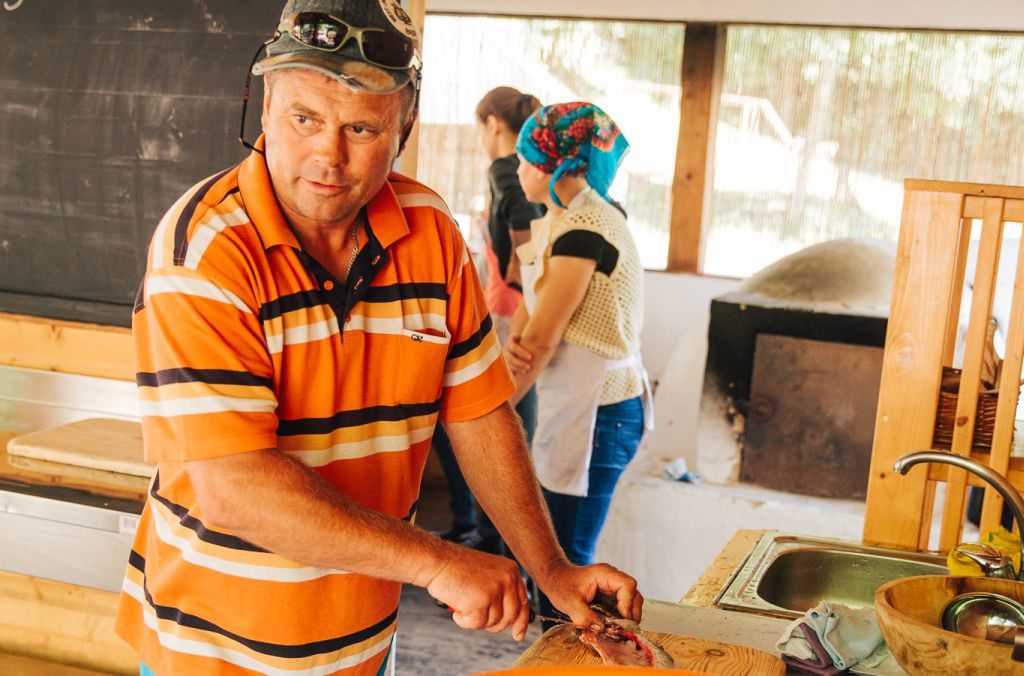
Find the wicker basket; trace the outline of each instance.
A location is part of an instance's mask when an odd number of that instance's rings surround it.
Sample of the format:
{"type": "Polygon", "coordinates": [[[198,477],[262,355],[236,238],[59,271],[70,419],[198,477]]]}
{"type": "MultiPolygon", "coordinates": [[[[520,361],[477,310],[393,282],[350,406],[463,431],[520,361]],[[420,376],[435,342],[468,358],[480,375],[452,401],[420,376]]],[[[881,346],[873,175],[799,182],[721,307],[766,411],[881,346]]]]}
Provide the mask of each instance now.
{"type": "MultiPolygon", "coordinates": [[[[944,367],[939,399],[933,445],[937,449],[951,449],[955,426],[958,395],[961,371],[950,367],[944,367]]],[[[991,450],[998,398],[998,383],[988,387],[984,387],[979,391],[973,442],[973,448],[981,450],[991,450]]]]}

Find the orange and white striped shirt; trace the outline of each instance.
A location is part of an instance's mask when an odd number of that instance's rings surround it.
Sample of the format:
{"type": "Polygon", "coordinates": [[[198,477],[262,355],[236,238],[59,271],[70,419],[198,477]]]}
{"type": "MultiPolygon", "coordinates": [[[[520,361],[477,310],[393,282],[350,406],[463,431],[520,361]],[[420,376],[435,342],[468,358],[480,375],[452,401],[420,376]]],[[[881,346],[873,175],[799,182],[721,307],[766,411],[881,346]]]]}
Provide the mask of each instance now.
{"type": "Polygon", "coordinates": [[[125,578],[116,631],[140,652],[142,661],[158,674],[379,674],[386,668],[396,626],[400,584],[366,576],[300,564],[205,524],[183,462],[275,447],[286,452],[316,471],[347,497],[396,518],[413,519],[424,465],[437,417],[453,422],[477,418],[499,407],[513,390],[468,251],[441,198],[420,184],[394,173],[367,207],[368,225],[347,284],[340,284],[302,249],[278,208],[263,157],[255,152],[242,163],[195,186],[179,199],[158,225],[150,248],[147,272],[137,298],[133,329],[146,456],[159,464],[140,522],[125,578]]]}

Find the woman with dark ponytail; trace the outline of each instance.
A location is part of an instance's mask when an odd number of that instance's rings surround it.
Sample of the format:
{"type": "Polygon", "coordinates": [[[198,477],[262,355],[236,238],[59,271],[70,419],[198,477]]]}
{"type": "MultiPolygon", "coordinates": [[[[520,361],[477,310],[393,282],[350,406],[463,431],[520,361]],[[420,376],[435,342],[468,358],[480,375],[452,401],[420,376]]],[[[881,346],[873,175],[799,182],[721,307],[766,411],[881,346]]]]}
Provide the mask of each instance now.
{"type": "MultiPolygon", "coordinates": [[[[481,145],[491,163],[488,170],[490,202],[486,235],[487,284],[485,297],[499,340],[504,344],[508,339],[510,322],[523,300],[519,261],[514,249],[529,240],[531,221],[545,215],[544,206],[527,201],[517,176],[519,163],[515,146],[520,129],[528,118],[542,106],[539,100],[512,87],[503,86],[490,90],[477,104],[476,114],[481,145]]],[[[442,427],[438,425],[433,440],[449,486],[453,516],[452,528],[440,535],[446,539],[494,553],[502,551],[500,536],[484,514],[477,515],[475,502],[462,476],[442,427]]],[[[529,442],[532,438],[537,418],[537,400],[535,391],[531,389],[516,406],[529,442]]]]}
{"type": "MultiPolygon", "coordinates": [[[[488,172],[491,194],[487,232],[488,240],[487,254],[488,268],[486,296],[489,309],[493,317],[505,319],[499,332],[506,328],[509,321],[522,301],[522,288],[518,261],[514,248],[529,240],[530,222],[543,215],[543,208],[526,200],[516,174],[519,163],[515,148],[518,133],[526,119],[541,106],[538,99],[511,87],[503,86],[491,90],[478,103],[476,113],[481,144],[491,163],[488,172]]],[[[503,341],[508,336],[499,334],[503,341]]]]}

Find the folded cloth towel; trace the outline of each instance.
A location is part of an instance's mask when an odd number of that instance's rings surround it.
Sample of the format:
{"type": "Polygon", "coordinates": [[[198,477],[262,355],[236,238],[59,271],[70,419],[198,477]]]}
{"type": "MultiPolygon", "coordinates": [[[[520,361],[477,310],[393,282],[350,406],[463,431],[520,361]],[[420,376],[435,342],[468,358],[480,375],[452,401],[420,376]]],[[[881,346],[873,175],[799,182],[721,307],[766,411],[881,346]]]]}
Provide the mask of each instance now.
{"type": "Polygon", "coordinates": [[[813,629],[805,623],[800,623],[799,629],[805,638],[814,655],[815,661],[818,665],[822,666],[833,665],[833,660],[831,656],[821,643],[820,639],[813,629]]]}
{"type": "Polygon", "coordinates": [[[814,675],[840,673],[833,665],[832,658],[822,645],[814,629],[807,624],[803,617],[789,624],[777,646],[791,670],[814,675]]]}
{"type": "Polygon", "coordinates": [[[825,633],[818,632],[822,645],[832,658],[834,665],[841,669],[848,669],[873,653],[884,642],[877,620],[874,608],[852,608],[838,604],[823,603],[819,606],[826,606],[822,611],[828,611],[825,633]]]}
{"type": "Polygon", "coordinates": [[[842,672],[874,653],[883,642],[873,608],[852,608],[841,605],[823,602],[806,612],[804,616],[789,624],[776,646],[780,652],[813,667],[820,668],[829,663],[842,672]],[[808,639],[809,632],[815,636],[829,659],[825,661],[808,639]]]}
{"type": "Polygon", "coordinates": [[[776,645],[776,647],[782,655],[815,664],[818,659],[813,649],[809,643],[800,627],[804,625],[804,618],[802,617],[787,625],[776,645]]]}
{"type": "Polygon", "coordinates": [[[787,673],[805,674],[811,676],[835,676],[842,673],[839,669],[830,664],[826,667],[817,667],[803,660],[797,659],[784,654],[782,658],[787,667],[787,673]]]}
{"type": "Polygon", "coordinates": [[[805,639],[807,648],[811,651],[811,656],[807,658],[796,658],[783,653],[783,659],[790,671],[815,676],[833,676],[842,672],[835,667],[829,654],[823,647],[814,630],[804,623],[797,623],[796,628],[799,633],[805,639]]]}

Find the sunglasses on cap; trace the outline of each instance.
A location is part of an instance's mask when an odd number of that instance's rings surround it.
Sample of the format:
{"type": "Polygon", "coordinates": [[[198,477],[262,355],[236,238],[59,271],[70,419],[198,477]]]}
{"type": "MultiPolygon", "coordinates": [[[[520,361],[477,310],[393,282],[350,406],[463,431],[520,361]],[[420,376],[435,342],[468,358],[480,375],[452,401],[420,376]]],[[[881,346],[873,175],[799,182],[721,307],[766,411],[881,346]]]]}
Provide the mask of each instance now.
{"type": "MultiPolygon", "coordinates": [[[[378,28],[358,28],[327,14],[314,12],[303,12],[280,24],[278,30],[257,49],[247,70],[242,99],[239,140],[244,147],[260,154],[265,153],[245,138],[245,127],[254,67],[261,55],[285,34],[303,45],[327,52],[339,51],[349,40],[356,40],[364,61],[379,67],[392,70],[411,70],[410,80],[413,84],[415,94],[413,109],[417,110],[420,93],[420,60],[416,52],[414,41],[404,36],[394,34],[378,28]]],[[[412,129],[412,123],[405,128],[399,147],[403,149],[412,129]]]]}
{"type": "Polygon", "coordinates": [[[407,69],[414,66],[418,63],[414,42],[406,36],[376,28],[362,28],[353,26],[342,20],[327,14],[315,12],[303,12],[294,16],[289,23],[282,24],[279,30],[298,42],[311,48],[329,52],[338,51],[351,40],[355,40],[365,62],[387,69],[407,69]]]}

